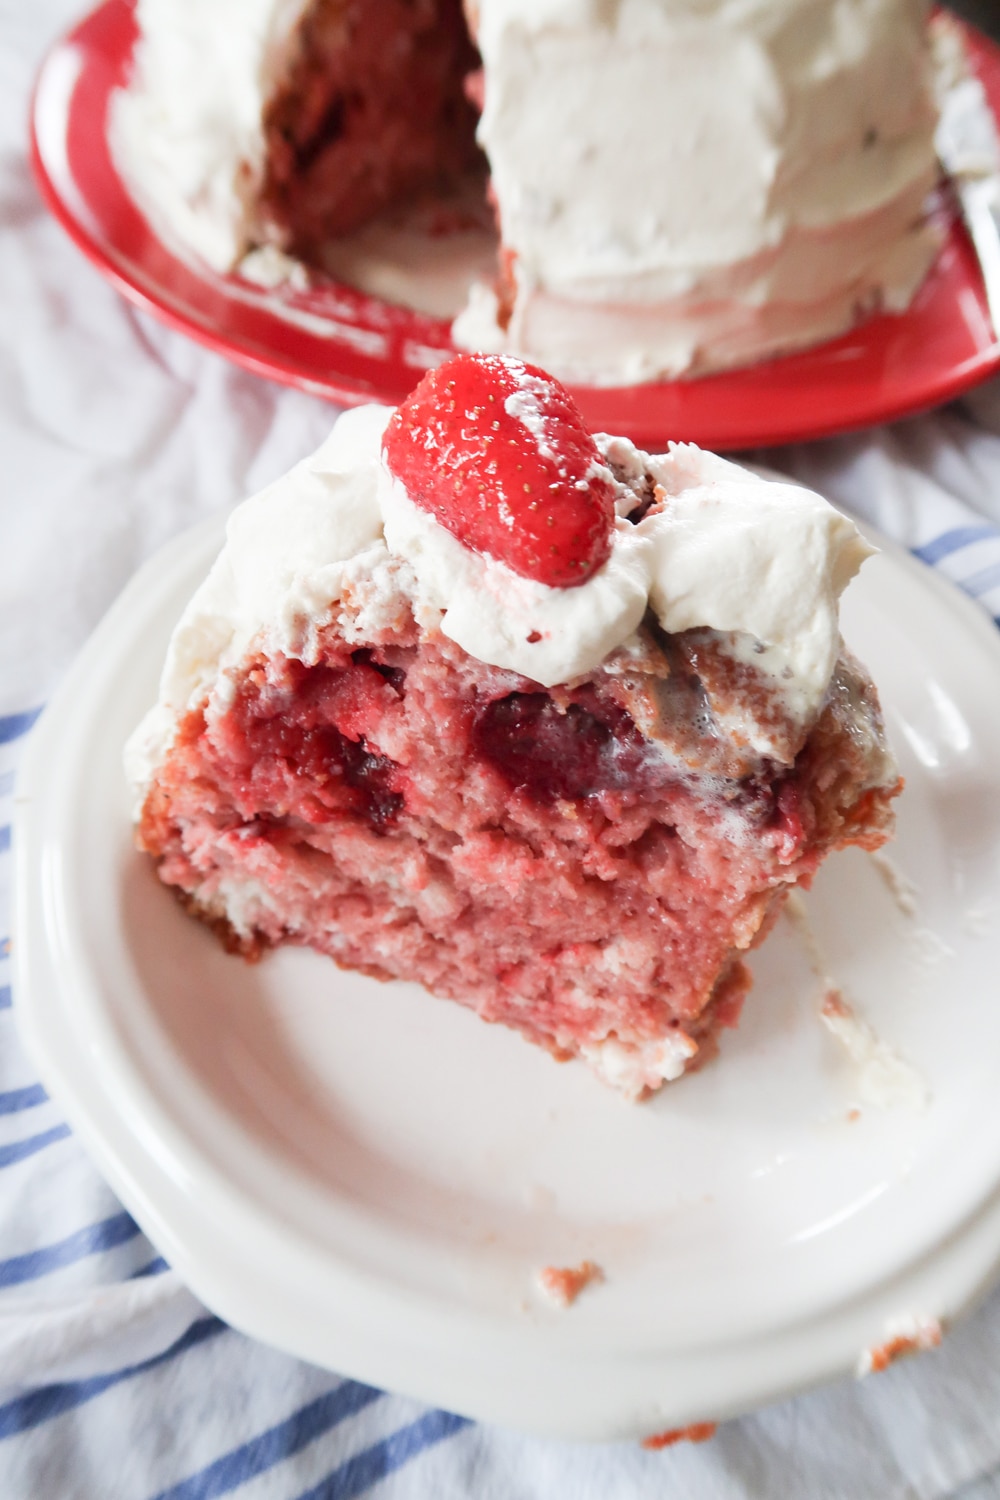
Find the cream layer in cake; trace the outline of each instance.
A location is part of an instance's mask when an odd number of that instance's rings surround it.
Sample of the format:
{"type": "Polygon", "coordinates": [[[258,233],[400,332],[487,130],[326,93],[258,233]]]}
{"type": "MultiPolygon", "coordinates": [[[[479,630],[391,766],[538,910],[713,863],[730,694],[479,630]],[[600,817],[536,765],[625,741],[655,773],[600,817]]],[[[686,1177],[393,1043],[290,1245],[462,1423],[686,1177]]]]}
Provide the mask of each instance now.
{"type": "MultiPolygon", "coordinates": [[[[926,0],[481,0],[470,18],[484,66],[479,138],[489,161],[502,241],[500,291],[480,285],[454,326],[455,342],[467,348],[504,349],[542,362],[567,378],[605,384],[698,373],[745,363],[833,336],[875,308],[904,309],[929,267],[937,241],[923,208],[936,174],[926,0]]],[[[268,106],[295,66],[312,6],[305,0],[139,0],[141,34],[134,78],[116,102],[112,132],[121,166],[157,221],[220,270],[231,269],[259,243],[288,247],[286,230],[260,210],[268,150],[263,123],[268,106]]]]}

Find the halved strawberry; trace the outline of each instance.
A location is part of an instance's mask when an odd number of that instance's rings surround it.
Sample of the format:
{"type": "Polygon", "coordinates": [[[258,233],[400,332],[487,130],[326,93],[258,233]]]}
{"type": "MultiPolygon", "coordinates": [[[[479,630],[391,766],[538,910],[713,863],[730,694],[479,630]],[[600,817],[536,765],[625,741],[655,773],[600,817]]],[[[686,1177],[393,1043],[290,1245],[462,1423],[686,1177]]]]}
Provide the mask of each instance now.
{"type": "Polygon", "coordinates": [[[614,484],[571,396],[557,381],[543,371],[506,355],[463,354],[427,374],[389,421],[384,440],[384,458],[391,473],[404,485],[410,497],[469,548],[500,560],[518,574],[554,587],[572,587],[587,581],[609,556],[614,518],[614,484]]]}

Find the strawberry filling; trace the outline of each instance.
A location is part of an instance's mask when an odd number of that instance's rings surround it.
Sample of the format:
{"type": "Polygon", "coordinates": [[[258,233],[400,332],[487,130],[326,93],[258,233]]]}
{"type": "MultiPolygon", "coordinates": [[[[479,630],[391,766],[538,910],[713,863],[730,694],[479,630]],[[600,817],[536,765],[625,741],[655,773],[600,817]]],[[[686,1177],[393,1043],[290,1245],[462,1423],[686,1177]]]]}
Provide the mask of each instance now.
{"type": "Polygon", "coordinates": [[[628,714],[616,705],[600,701],[591,690],[582,702],[573,702],[563,710],[546,693],[513,693],[490,704],[477,721],[473,737],[475,752],[501,772],[510,785],[527,791],[541,804],[555,799],[574,800],[600,792],[634,786],[648,747],[628,714]]]}
{"type": "Polygon", "coordinates": [[[368,651],[358,651],[342,666],[307,666],[286,658],[279,673],[258,668],[244,678],[230,712],[217,725],[215,741],[220,756],[219,769],[225,764],[234,802],[252,816],[267,807],[269,821],[285,817],[317,826],[336,814],[358,816],[377,832],[393,824],[403,804],[400,767],[377,749],[370,739],[373,729],[398,700],[403,671],[374,664],[368,651]]]}

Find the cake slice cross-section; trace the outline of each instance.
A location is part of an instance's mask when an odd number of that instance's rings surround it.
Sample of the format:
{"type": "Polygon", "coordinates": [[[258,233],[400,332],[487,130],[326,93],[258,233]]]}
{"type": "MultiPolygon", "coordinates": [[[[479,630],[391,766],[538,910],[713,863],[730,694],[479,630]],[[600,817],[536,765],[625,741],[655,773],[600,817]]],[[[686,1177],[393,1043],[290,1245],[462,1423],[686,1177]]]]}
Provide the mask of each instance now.
{"type": "Polygon", "coordinates": [[[231,514],[225,548],[174,630],[157,703],[131,738],[126,757],[137,800],[137,838],[168,886],[237,953],[253,960],[278,943],[304,944],[368,976],[409,979],[515,1029],[559,1058],[580,1058],[626,1095],[637,1098],[712,1056],[718,1029],[735,1024],[751,981],[745,957],[768,931],[790,890],[809,883],[826,853],[850,844],[874,850],[892,833],[892,800],[901,788],[872,681],[839,638],[838,596],[870,550],[851,522],[807,489],[766,479],[687,444],[650,456],[625,439],[589,434],[567,393],[542,371],[508,357],[465,355],[429,374],[399,410],[369,406],[344,414],[318,452],[231,514]]]}

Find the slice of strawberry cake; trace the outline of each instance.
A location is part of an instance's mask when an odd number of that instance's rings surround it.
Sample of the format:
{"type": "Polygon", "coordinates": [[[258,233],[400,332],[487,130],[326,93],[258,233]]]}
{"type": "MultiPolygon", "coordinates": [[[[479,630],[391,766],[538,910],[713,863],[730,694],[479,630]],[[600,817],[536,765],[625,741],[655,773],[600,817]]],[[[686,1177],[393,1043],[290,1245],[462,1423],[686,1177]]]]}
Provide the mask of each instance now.
{"type": "Polygon", "coordinates": [[[428,375],[399,410],[368,406],[343,415],[321,450],[232,514],[226,547],[173,633],[158,703],[133,736],[126,755],[138,798],[138,842],[191,910],[248,959],[283,941],[308,945],[376,978],[412,978],[566,1058],[579,1056],[628,1096],[643,1095],[711,1054],[717,1028],[735,1024],[750,981],[744,955],[763,937],[792,887],[808,883],[828,851],[851,843],[874,849],[889,836],[898,781],[872,681],[839,639],[837,598],[869,550],[850,521],[805,488],[772,482],[686,444],[652,457],[622,438],[589,435],[568,393],[545,373],[509,357],[464,355],[428,375]]]}

